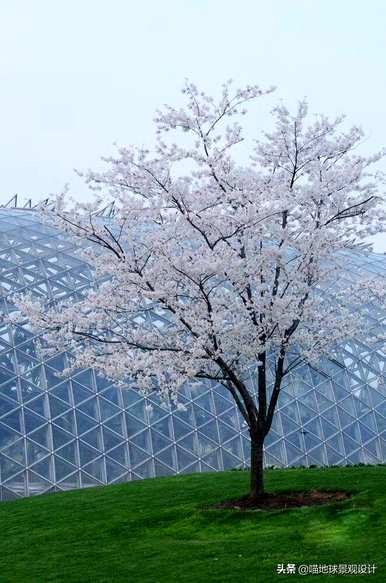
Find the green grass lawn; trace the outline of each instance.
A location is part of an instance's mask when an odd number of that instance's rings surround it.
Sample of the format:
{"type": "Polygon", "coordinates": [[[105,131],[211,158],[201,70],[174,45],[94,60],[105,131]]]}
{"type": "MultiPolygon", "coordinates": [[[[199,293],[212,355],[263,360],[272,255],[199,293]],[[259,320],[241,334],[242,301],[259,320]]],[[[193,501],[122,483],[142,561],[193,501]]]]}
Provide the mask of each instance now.
{"type": "Polygon", "coordinates": [[[0,579],[1,583],[96,582],[181,583],[190,582],[253,583],[287,581],[369,581],[386,582],[386,465],[347,468],[268,470],[266,474],[267,490],[282,491],[293,489],[344,489],[354,492],[353,499],[331,505],[265,512],[257,511],[204,510],[205,505],[246,494],[248,485],[248,473],[240,471],[163,478],[37,497],[0,504],[0,579]],[[375,575],[277,575],[277,563],[314,564],[377,564],[375,575]]]}

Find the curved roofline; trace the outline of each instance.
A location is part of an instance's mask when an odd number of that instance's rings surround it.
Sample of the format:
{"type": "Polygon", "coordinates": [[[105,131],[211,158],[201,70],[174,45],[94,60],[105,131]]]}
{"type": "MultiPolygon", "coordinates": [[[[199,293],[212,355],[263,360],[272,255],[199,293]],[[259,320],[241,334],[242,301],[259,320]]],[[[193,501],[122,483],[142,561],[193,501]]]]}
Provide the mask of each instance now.
{"type": "Polygon", "coordinates": [[[19,204],[19,198],[18,194],[14,194],[9,201],[4,204],[0,204],[0,208],[9,208],[23,210],[37,210],[43,206],[47,206],[49,203],[49,198],[47,198],[42,201],[36,202],[38,203],[33,203],[32,198],[27,199],[23,204],[19,204]]]}
{"type": "MultiPolygon", "coordinates": [[[[5,209],[10,208],[18,210],[32,210],[37,211],[43,208],[54,204],[49,198],[45,199],[36,203],[33,203],[32,198],[27,199],[23,204],[19,204],[18,200],[19,200],[18,194],[14,194],[8,202],[4,204],[0,204],[0,209],[5,209]]],[[[112,218],[115,214],[115,201],[113,201],[101,209],[92,214],[96,216],[101,216],[107,218],[112,218]]]]}
{"type": "MultiPolygon", "coordinates": [[[[36,203],[33,203],[32,198],[27,199],[21,206],[18,202],[19,196],[16,192],[6,204],[0,204],[0,210],[12,208],[14,210],[26,210],[37,211],[50,205],[50,198],[45,199],[36,203]]],[[[96,216],[107,218],[113,218],[116,212],[115,201],[113,201],[101,209],[93,213],[96,216]]],[[[358,244],[364,251],[365,249],[374,255],[378,255],[382,256],[386,255],[386,252],[376,252],[371,249],[371,243],[361,242],[358,244]]]]}

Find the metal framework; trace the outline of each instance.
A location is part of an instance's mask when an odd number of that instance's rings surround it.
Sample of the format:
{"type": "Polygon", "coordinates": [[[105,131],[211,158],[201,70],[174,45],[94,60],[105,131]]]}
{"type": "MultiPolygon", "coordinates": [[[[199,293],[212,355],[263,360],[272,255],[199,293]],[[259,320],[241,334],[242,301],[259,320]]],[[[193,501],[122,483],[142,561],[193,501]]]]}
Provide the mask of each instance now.
{"type": "MultiPolygon", "coordinates": [[[[33,210],[39,210],[45,207],[53,206],[53,201],[48,198],[42,200],[38,202],[33,202],[32,198],[29,198],[23,201],[23,203],[19,203],[19,194],[15,194],[4,204],[0,204],[0,208],[26,209],[33,210]]],[[[110,218],[114,217],[116,209],[115,208],[115,202],[113,201],[107,205],[94,213],[93,214],[100,217],[106,218],[110,218]]]]}
{"type": "MultiPolygon", "coordinates": [[[[67,362],[65,353],[43,361],[36,346],[37,337],[26,323],[16,325],[0,324],[0,498],[4,500],[27,495],[185,472],[208,471],[247,466],[249,454],[248,432],[233,402],[221,387],[209,383],[186,388],[182,397],[186,411],[162,407],[155,394],[144,399],[134,390],[121,391],[89,369],[65,379],[57,376],[67,362]]],[[[317,370],[308,366],[297,367],[286,379],[265,449],[265,462],[267,466],[322,465],[385,462],[386,400],[385,377],[386,356],[382,350],[371,348],[357,338],[336,350],[333,360],[323,360],[317,370]]],[[[13,293],[29,290],[34,295],[74,299],[92,284],[90,267],[80,259],[73,243],[66,236],[41,222],[30,201],[24,210],[16,210],[17,198],[13,197],[7,207],[0,210],[0,313],[8,314],[15,310],[10,299],[13,293]]],[[[386,256],[372,254],[364,258],[353,253],[341,278],[354,279],[358,273],[372,274],[377,277],[386,275],[386,256]]],[[[386,313],[374,305],[372,316],[375,325],[383,325],[386,313]]],[[[113,209],[110,205],[100,213],[112,217],[113,209]]],[[[254,374],[251,368],[250,383],[254,386],[254,374]]]]}

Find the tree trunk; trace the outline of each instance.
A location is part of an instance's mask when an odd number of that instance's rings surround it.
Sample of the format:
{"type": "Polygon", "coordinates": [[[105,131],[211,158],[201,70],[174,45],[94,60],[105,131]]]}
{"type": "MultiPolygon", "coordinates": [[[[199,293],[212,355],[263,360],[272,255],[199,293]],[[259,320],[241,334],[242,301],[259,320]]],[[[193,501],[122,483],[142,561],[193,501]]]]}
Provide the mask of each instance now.
{"type": "Polygon", "coordinates": [[[255,499],[264,496],[264,486],[263,463],[263,440],[261,439],[251,437],[251,458],[250,481],[250,498],[255,499]]]}

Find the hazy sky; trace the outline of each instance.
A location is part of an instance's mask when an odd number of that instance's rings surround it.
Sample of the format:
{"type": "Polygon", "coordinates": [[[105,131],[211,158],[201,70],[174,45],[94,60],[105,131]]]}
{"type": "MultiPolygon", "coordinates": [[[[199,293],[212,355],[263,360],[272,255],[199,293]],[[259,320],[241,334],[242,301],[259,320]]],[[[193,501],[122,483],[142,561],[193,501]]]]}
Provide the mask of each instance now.
{"type": "MultiPolygon", "coordinates": [[[[1,120],[0,143],[1,166],[0,181],[0,203],[4,203],[14,194],[39,199],[43,196],[60,190],[66,182],[71,182],[73,193],[83,197],[87,193],[72,169],[98,168],[100,156],[113,152],[112,142],[152,145],[152,120],[155,109],[165,103],[176,104],[181,99],[179,91],[186,76],[209,92],[214,92],[223,81],[232,78],[239,83],[258,83],[264,86],[277,85],[277,92],[250,118],[252,131],[267,123],[267,111],[279,98],[292,105],[305,96],[309,99],[311,110],[329,114],[346,113],[350,122],[363,125],[368,137],[364,148],[370,152],[386,144],[386,81],[385,68],[386,46],[386,2],[381,0],[187,0],[4,0],[0,0],[0,112],[1,120]]],[[[386,250],[386,239],[378,249],[386,250]]]]}

